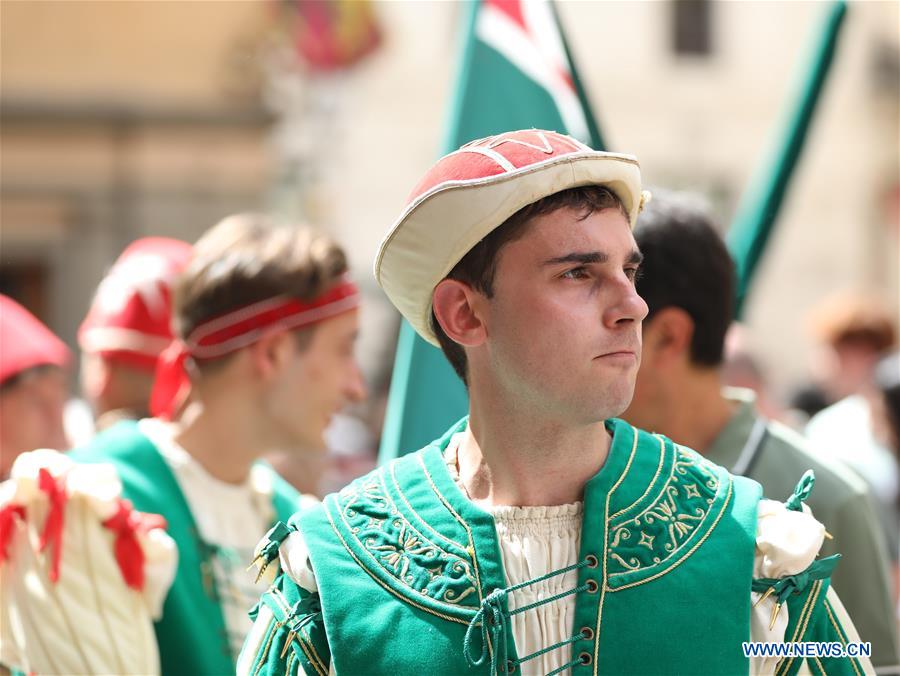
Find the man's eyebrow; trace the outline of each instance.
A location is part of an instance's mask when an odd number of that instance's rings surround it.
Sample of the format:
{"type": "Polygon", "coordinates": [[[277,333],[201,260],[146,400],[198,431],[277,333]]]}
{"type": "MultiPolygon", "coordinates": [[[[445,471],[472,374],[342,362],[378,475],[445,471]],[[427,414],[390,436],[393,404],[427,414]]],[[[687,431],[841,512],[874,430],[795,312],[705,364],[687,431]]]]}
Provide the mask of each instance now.
{"type": "Polygon", "coordinates": [[[542,265],[547,266],[568,263],[590,264],[605,263],[609,261],[609,255],[603,252],[595,251],[593,252],[573,252],[562,256],[556,257],[543,261],[542,265]]]}
{"type": "MultiPolygon", "coordinates": [[[[543,261],[542,265],[547,266],[561,264],[577,263],[582,265],[607,263],[609,260],[609,255],[604,252],[596,251],[592,252],[573,252],[562,256],[556,257],[543,261]]],[[[628,265],[638,265],[643,262],[644,256],[639,250],[635,249],[630,254],[626,262],[628,265]]]]}

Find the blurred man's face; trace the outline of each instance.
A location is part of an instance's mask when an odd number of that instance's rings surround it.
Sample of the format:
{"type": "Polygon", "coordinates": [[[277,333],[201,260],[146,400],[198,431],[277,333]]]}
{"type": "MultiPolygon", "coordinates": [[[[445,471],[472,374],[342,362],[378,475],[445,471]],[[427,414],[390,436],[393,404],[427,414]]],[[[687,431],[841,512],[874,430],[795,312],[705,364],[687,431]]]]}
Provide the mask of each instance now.
{"type": "Polygon", "coordinates": [[[855,394],[863,392],[870,386],[874,369],[880,357],[879,351],[865,341],[846,340],[840,341],[829,347],[830,358],[827,363],[825,381],[830,394],[836,399],[840,399],[855,394]]]}
{"type": "Polygon", "coordinates": [[[650,320],[644,322],[642,334],[643,338],[643,350],[641,367],[637,374],[633,399],[622,417],[634,426],[651,431],[659,431],[662,413],[667,405],[666,392],[661,381],[662,376],[660,371],[655,364],[657,356],[654,346],[659,345],[661,341],[657,338],[659,324],[655,317],[650,320]]]}
{"type": "Polygon", "coordinates": [[[530,402],[530,407],[568,424],[583,425],[621,414],[631,399],[641,354],[641,322],[648,312],[646,304],[636,293],[634,283],[640,257],[626,217],[616,209],[606,209],[581,218],[583,212],[566,208],[533,219],[524,236],[506,244],[500,251],[494,282],[494,297],[489,301],[486,322],[490,376],[512,401],[530,402]]]}
{"type": "Polygon", "coordinates": [[[352,310],[314,326],[309,344],[302,348],[294,340],[291,356],[267,396],[267,403],[280,448],[325,449],[323,434],[334,415],[348,404],[364,399],[366,391],[354,351],[358,328],[358,310],[352,310]]]}
{"type": "Polygon", "coordinates": [[[24,452],[40,448],[64,450],[68,447],[63,425],[63,414],[67,396],[66,374],[60,369],[55,367],[38,367],[20,375],[16,381],[0,389],[0,476],[7,477],[16,457],[24,452]]]}

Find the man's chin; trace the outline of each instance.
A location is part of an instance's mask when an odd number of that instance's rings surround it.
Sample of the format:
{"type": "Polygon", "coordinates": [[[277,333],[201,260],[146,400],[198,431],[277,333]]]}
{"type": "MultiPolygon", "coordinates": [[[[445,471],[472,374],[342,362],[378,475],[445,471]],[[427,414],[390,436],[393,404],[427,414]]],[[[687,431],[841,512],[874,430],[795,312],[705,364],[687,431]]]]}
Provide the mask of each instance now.
{"type": "Polygon", "coordinates": [[[633,379],[629,382],[625,383],[620,383],[615,386],[610,388],[599,394],[596,408],[597,414],[602,421],[611,418],[620,418],[626,413],[630,406],[634,395],[634,388],[633,379]]]}
{"type": "Polygon", "coordinates": [[[299,453],[307,455],[324,455],[327,451],[327,446],[324,436],[324,429],[318,430],[303,430],[302,432],[291,434],[289,438],[285,438],[282,442],[281,447],[282,450],[287,450],[293,453],[299,453]]]}

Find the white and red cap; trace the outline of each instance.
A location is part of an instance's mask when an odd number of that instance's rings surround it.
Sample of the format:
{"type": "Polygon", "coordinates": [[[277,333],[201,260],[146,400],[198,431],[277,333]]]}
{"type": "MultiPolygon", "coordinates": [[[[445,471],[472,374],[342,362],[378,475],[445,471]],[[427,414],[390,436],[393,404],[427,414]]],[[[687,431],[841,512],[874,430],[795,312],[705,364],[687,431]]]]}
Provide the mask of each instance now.
{"type": "Polygon", "coordinates": [[[27,310],[9,297],[0,294],[0,384],[12,377],[30,368],[46,365],[53,365],[63,368],[67,366],[72,356],[67,346],[43,324],[27,310]]]}
{"type": "Polygon", "coordinates": [[[85,353],[98,354],[134,367],[152,372],[155,368],[158,356],[171,343],[172,284],[188,263],[192,250],[191,245],[180,240],[158,237],[138,239],[126,248],[100,284],[88,313],[78,332],[78,344],[85,353]]]}
{"type": "Polygon", "coordinates": [[[533,129],[509,132],[471,142],[440,159],[428,172],[412,192],[405,210],[382,242],[375,263],[375,277],[391,301],[424,339],[438,346],[430,325],[432,290],[478,242],[522,208],[552,194],[571,188],[589,185],[606,186],[622,201],[633,227],[644,199],[638,162],[634,156],[595,151],[574,138],[556,132],[533,129]]]}

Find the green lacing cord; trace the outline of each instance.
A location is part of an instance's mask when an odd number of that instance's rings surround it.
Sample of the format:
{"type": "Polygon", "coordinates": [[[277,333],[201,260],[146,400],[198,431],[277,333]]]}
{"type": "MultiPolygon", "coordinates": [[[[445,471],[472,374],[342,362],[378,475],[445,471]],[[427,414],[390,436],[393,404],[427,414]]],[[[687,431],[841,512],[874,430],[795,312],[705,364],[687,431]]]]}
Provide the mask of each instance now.
{"type": "Polygon", "coordinates": [[[264,538],[266,543],[254,557],[247,569],[248,571],[255,565],[257,561],[263,561],[258,571],[255,582],[258,582],[271,562],[278,556],[280,546],[283,542],[291,533],[293,529],[286,524],[279,521],[266,534],[264,538]]]}
{"type": "Polygon", "coordinates": [[[570,595],[579,593],[590,588],[590,585],[585,584],[571,590],[563,592],[549,598],[540,600],[520,608],[510,611],[510,615],[513,615],[530,610],[536,607],[550,603],[570,595]]]}
{"type": "Polygon", "coordinates": [[[813,561],[811,565],[802,572],[780,578],[756,578],[752,580],[751,590],[760,593],[765,592],[770,594],[774,593],[780,606],[791,593],[801,593],[812,581],[829,578],[841,557],[840,553],[825,558],[813,561]]]}
{"type": "Polygon", "coordinates": [[[797,484],[792,495],[784,502],[786,509],[794,511],[802,511],[802,502],[808,498],[813,488],[815,481],[815,476],[813,470],[807,470],[797,484]]]}
{"type": "Polygon", "coordinates": [[[311,622],[321,610],[317,596],[299,600],[293,605],[286,618],[285,623],[288,629],[288,633],[286,637],[284,645],[280,654],[280,659],[285,656],[290,646],[305,625],[311,622]]]}
{"type": "MultiPolygon", "coordinates": [[[[556,576],[586,567],[590,564],[589,558],[578,563],[549,573],[545,575],[506,588],[493,591],[484,599],[479,609],[468,626],[464,640],[464,657],[469,667],[481,666],[491,652],[491,674],[498,674],[498,664],[506,665],[508,658],[507,640],[510,616],[550,603],[569,595],[579,593],[590,588],[587,584],[536,602],[510,612],[504,609],[507,596],[512,592],[556,576]],[[475,631],[479,625],[481,629],[481,651],[477,658],[472,655],[471,648],[475,631]],[[493,643],[495,650],[489,651],[489,643],[493,643]]],[[[582,637],[580,633],[571,638],[515,661],[514,666],[576,641],[582,637]]]]}
{"type": "MultiPolygon", "coordinates": [[[[571,637],[548,647],[530,654],[515,661],[513,664],[517,666],[522,663],[530,660],[552,651],[556,649],[573,643],[585,637],[579,632],[571,637]]],[[[563,667],[551,673],[552,675],[569,667],[563,667]]],[[[574,662],[581,662],[577,658],[574,662]]],[[[549,673],[547,676],[551,676],[549,673]]],[[[572,666],[571,664],[567,666],[572,666]]]]}
{"type": "Polygon", "coordinates": [[[546,676],[554,676],[557,674],[561,673],[570,668],[577,665],[582,664],[581,658],[577,658],[548,673],[546,676]]]}

